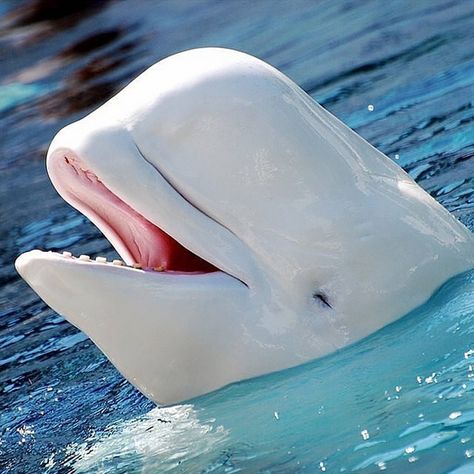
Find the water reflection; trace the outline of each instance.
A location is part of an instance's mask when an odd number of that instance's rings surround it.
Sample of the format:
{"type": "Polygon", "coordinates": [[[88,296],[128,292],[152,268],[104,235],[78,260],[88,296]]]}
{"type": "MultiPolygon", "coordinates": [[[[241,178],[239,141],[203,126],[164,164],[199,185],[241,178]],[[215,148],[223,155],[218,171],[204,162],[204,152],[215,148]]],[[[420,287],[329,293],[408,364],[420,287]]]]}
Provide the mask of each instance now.
{"type": "Polygon", "coordinates": [[[29,30],[33,32],[30,40],[37,39],[39,35],[43,39],[47,36],[55,34],[57,30],[71,28],[81,21],[88,17],[96,11],[105,7],[110,0],[71,0],[67,1],[55,0],[34,0],[32,1],[24,1],[6,16],[6,22],[11,24],[14,27],[26,27],[41,24],[41,30],[29,30]]]}

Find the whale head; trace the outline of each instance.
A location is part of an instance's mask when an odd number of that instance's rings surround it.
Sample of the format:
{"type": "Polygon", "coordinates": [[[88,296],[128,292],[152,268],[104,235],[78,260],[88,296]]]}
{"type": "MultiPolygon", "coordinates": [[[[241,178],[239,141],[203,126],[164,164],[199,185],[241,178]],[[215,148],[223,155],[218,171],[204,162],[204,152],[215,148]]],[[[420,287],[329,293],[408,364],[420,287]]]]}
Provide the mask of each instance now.
{"type": "Polygon", "coordinates": [[[219,48],[206,48],[179,53],[152,66],[96,111],[61,130],[50,145],[46,164],[53,184],[64,199],[90,219],[108,239],[127,264],[34,250],[20,256],[15,264],[20,274],[51,307],[88,335],[130,382],[153,400],[166,404],[188,399],[239,380],[294,366],[331,352],[360,339],[421,305],[448,278],[474,266],[474,240],[471,233],[420,187],[403,170],[315,102],[291,80],[271,66],[247,54],[219,48]]]}

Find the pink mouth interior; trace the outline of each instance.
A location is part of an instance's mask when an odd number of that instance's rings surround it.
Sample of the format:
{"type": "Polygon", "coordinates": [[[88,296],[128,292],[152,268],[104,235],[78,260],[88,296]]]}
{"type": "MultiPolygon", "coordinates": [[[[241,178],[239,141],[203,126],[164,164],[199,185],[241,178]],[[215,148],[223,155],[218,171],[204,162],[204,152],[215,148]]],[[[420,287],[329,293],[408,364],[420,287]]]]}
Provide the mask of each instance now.
{"type": "Polygon", "coordinates": [[[115,247],[124,258],[128,264],[138,263],[145,269],[157,269],[163,271],[196,272],[204,273],[218,271],[213,265],[202,259],[185,248],[175,240],[132,208],[109,190],[92,171],[81,169],[80,163],[75,156],[61,156],[54,160],[53,171],[55,182],[60,190],[63,197],[99,227],[106,237],[113,239],[115,247]]]}

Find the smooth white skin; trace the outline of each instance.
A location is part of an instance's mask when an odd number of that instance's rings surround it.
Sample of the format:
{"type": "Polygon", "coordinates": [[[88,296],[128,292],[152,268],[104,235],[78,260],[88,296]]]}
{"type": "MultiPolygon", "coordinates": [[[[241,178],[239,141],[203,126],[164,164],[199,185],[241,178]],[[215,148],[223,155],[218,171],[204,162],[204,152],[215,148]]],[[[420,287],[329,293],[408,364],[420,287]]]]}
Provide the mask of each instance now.
{"type": "MultiPolygon", "coordinates": [[[[154,401],[165,403],[178,402],[216,389],[231,382],[290,367],[334,351],[373,332],[425,302],[442,283],[456,274],[474,267],[474,240],[472,234],[421,188],[404,171],[307,96],[295,83],[267,64],[244,53],[210,47],[181,53],[155,64],[104,105],[85,118],[63,129],[53,140],[48,155],[48,163],[72,152],[114,193],[187,248],[227,273],[178,276],[145,272],[76,260],[35,250],[17,259],[17,270],[49,305],[87,333],[129,381],[154,401]],[[312,297],[322,293],[331,307],[312,297]]],[[[62,186],[50,165],[51,179],[61,195],[62,186]]],[[[125,260],[130,258],[110,237],[125,260]]]]}

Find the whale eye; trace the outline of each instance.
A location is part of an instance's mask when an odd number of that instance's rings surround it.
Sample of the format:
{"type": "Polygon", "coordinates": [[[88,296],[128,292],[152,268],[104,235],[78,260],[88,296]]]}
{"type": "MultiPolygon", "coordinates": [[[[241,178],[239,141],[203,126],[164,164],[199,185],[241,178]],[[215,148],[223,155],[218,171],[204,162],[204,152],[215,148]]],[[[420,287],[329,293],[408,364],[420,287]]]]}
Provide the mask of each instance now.
{"type": "Polygon", "coordinates": [[[324,293],[320,292],[315,292],[313,295],[313,299],[320,302],[323,306],[330,308],[332,308],[332,307],[329,303],[327,297],[324,293]]]}

